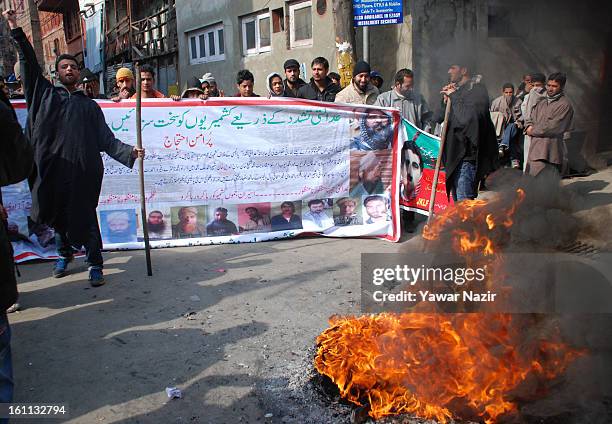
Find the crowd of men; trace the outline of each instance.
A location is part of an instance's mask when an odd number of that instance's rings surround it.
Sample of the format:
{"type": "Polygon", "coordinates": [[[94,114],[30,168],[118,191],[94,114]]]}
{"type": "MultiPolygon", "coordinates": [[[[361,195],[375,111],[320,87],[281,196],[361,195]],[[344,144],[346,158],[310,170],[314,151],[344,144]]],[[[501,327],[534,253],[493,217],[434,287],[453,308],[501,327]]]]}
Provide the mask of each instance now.
{"type": "MultiPolygon", "coordinates": [[[[457,59],[448,68],[449,83],[441,88],[440,104],[432,111],[424,98],[415,88],[413,71],[406,69],[397,70],[390,90],[383,91],[383,78],[362,60],[354,64],[352,83],[341,89],[338,74],[330,73],[329,61],[322,57],[317,57],[309,64],[312,76],[308,82],[302,80],[298,60],[285,60],[282,73],[271,73],[267,78],[267,98],[282,97],[397,108],[404,118],[423,131],[440,134],[448,101],[451,107],[445,125],[446,141],[443,156],[448,194],[456,200],[473,199],[477,196],[479,185],[499,164],[501,158],[509,158],[510,166],[535,176],[546,170],[561,172],[567,158],[564,140],[571,129],[573,110],[564,93],[566,75],[556,72],[546,77],[538,72],[525,75],[518,91],[509,83],[502,86],[502,94],[491,102],[486,88],[468,60],[457,59]]],[[[59,256],[52,271],[55,277],[65,276],[75,248],[85,248],[91,286],[104,284],[101,236],[96,212],[103,174],[101,151],[128,167],[132,167],[136,159],[144,157],[144,150],[127,145],[116,138],[106,124],[100,107],[92,99],[106,98],[100,91],[98,78],[88,70],[80,71],[76,58],[65,53],[56,58],[58,83],[54,85],[44,77],[32,47],[22,29],[17,25],[14,11],[8,10],[3,13],[19,52],[22,91],[17,93],[27,101],[28,117],[24,135],[10,103],[5,86],[0,90],[0,118],[3,130],[0,161],[0,184],[4,186],[28,178],[32,195],[32,219],[55,229],[59,256]]],[[[17,296],[11,248],[4,225],[0,225],[0,402],[10,402],[12,389],[8,320],[4,312],[15,304],[17,296]]],[[[227,219],[227,209],[215,209],[215,220],[206,227],[197,222],[197,209],[187,206],[179,211],[180,222],[172,230],[176,237],[211,232],[222,234],[236,232],[236,225],[227,219]]],[[[212,74],[206,73],[201,78],[193,77],[180,96],[170,96],[177,101],[187,98],[204,100],[225,95],[212,74]]],[[[248,212],[256,225],[278,228],[294,228],[299,218],[292,202],[284,202],[279,215],[264,220],[255,207],[248,212]]],[[[116,102],[136,97],[135,76],[129,68],[121,68],[115,74],[116,88],[109,98],[116,102]]],[[[156,89],[154,68],[144,64],[140,69],[142,98],[161,98],[166,96],[156,89]]],[[[245,68],[236,74],[236,97],[259,97],[254,91],[254,74],[245,68]]],[[[323,201],[315,200],[308,203],[309,211],[303,217],[315,226],[333,219],[325,214],[323,201]]],[[[386,208],[382,196],[371,195],[364,203],[372,220],[386,218],[386,208]]],[[[360,220],[354,213],[356,202],[346,197],[339,204],[344,216],[334,219],[345,223],[360,220]]],[[[423,166],[418,152],[408,153],[406,149],[416,150],[415,143],[408,143],[403,152],[407,165],[423,166]]],[[[376,170],[369,166],[370,157],[366,154],[362,159],[359,171],[376,176],[376,170]]],[[[6,218],[6,213],[0,205],[0,217],[6,218]]]]}

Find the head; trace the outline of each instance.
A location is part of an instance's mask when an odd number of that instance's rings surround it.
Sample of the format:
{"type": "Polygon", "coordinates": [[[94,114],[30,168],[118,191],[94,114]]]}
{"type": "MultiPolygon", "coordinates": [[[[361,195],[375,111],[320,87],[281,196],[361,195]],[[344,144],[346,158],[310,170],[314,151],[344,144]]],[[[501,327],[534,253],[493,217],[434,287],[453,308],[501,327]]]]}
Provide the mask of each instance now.
{"type": "Polygon", "coordinates": [[[70,90],[76,88],[80,75],[77,59],[73,56],[68,54],[61,54],[56,61],[55,67],[60,83],[70,90]]]}
{"type": "Polygon", "coordinates": [[[510,98],[514,96],[514,88],[513,84],[509,83],[505,83],[502,88],[502,95],[507,98],[510,98]]]}
{"type": "Polygon", "coordinates": [[[372,84],[378,88],[380,90],[382,90],[382,87],[384,83],[384,81],[381,74],[373,70],[370,74],[370,79],[372,84]]]}
{"type": "Polygon", "coordinates": [[[197,224],[198,216],[198,210],[194,207],[181,207],[178,212],[178,216],[180,223],[183,228],[190,226],[194,226],[197,224]]]}
{"type": "Polygon", "coordinates": [[[363,61],[358,61],[355,65],[353,69],[353,84],[362,92],[366,90],[370,82],[370,74],[371,70],[370,66],[367,62],[363,61]]]}
{"type": "Polygon", "coordinates": [[[97,98],[99,95],[99,83],[98,79],[95,74],[92,73],[89,69],[85,68],[81,73],[80,79],[81,87],[87,96],[93,99],[97,98]]]}
{"type": "Polygon", "coordinates": [[[387,215],[387,203],[384,197],[379,195],[372,195],[374,196],[369,196],[364,200],[364,204],[367,213],[373,221],[377,222],[382,221],[386,221],[387,215]]]}
{"type": "Polygon", "coordinates": [[[390,119],[388,115],[384,111],[380,110],[370,110],[367,115],[365,121],[366,128],[369,133],[378,133],[384,131],[390,124],[390,119]]]}
{"type": "Polygon", "coordinates": [[[181,97],[190,99],[194,98],[198,98],[205,94],[201,87],[203,85],[197,77],[191,77],[188,83],[188,88],[183,92],[181,97]]]}
{"type": "Polygon", "coordinates": [[[329,69],[329,63],[324,57],[318,57],[313,60],[311,64],[311,68],[312,74],[314,81],[324,81],[327,76],[329,69]]]}
{"type": "Polygon", "coordinates": [[[254,81],[254,77],[252,73],[247,69],[243,69],[238,72],[236,80],[237,87],[241,97],[251,97],[253,94],[254,81]]]}
{"type": "Polygon", "coordinates": [[[149,65],[143,65],[140,69],[141,84],[141,88],[143,92],[148,93],[152,92],[154,90],[155,80],[155,72],[153,68],[149,65]]]}
{"type": "Polygon", "coordinates": [[[357,207],[357,203],[356,200],[349,198],[345,197],[337,200],[336,202],[340,211],[341,216],[351,216],[355,214],[355,211],[357,207]]]}
{"type": "Polygon", "coordinates": [[[284,201],[286,202],[282,202],[280,207],[282,215],[284,215],[289,216],[294,214],[295,210],[295,206],[293,202],[289,201],[284,201]]]}
{"type": "Polygon", "coordinates": [[[271,93],[272,94],[276,96],[282,96],[284,91],[283,82],[282,77],[278,74],[273,74],[268,78],[269,84],[269,89],[271,93]]]}
{"type": "Polygon", "coordinates": [[[544,87],[546,82],[546,78],[544,74],[540,73],[534,73],[529,76],[531,77],[530,78],[529,91],[534,88],[542,88],[544,87]]]}
{"type": "Polygon", "coordinates": [[[202,92],[207,99],[211,94],[211,84],[207,81],[205,81],[201,83],[201,86],[202,92]]]}
{"type": "Polygon", "coordinates": [[[329,77],[335,85],[340,85],[340,79],[341,79],[339,74],[335,72],[331,72],[329,73],[328,74],[329,77]]]}
{"type": "Polygon", "coordinates": [[[288,59],[284,64],[285,77],[290,84],[296,83],[300,77],[300,67],[298,61],[294,59],[288,59]]]}
{"type": "Polygon", "coordinates": [[[566,74],[559,72],[549,75],[546,85],[547,96],[555,96],[563,91],[566,83],[566,74]]]}
{"type": "Polygon", "coordinates": [[[381,178],[382,172],[382,167],[378,158],[373,151],[369,151],[369,152],[362,156],[359,163],[359,180],[365,183],[374,183],[378,182],[381,178]]]}
{"type": "Polygon", "coordinates": [[[324,208],[324,201],[321,199],[313,199],[308,202],[309,210],[313,213],[319,213],[323,212],[324,208]]]}
{"type": "Polygon", "coordinates": [[[247,207],[245,210],[250,219],[255,219],[260,216],[259,215],[258,209],[254,207],[247,207]]]}
{"type": "Polygon", "coordinates": [[[119,97],[125,99],[129,98],[133,95],[134,91],[134,76],[131,70],[127,68],[120,68],[116,74],[116,85],[118,89],[119,93],[119,97]]]}
{"type": "Polygon", "coordinates": [[[107,214],[106,219],[107,224],[108,228],[111,233],[122,233],[128,231],[130,224],[130,218],[128,212],[124,211],[117,211],[115,212],[111,212],[107,214]]]}
{"type": "Polygon", "coordinates": [[[228,213],[228,211],[227,209],[222,207],[219,207],[215,209],[215,212],[214,217],[215,221],[225,221],[227,217],[228,213]]]}
{"type": "Polygon", "coordinates": [[[166,224],[164,220],[164,216],[162,212],[157,210],[149,213],[147,221],[148,228],[153,232],[162,232],[165,228],[166,224]]]}
{"type": "Polygon", "coordinates": [[[404,96],[408,95],[413,89],[414,79],[413,71],[407,68],[403,68],[398,71],[395,75],[394,80],[394,87],[396,91],[400,94],[404,96]]]}
{"type": "Polygon", "coordinates": [[[218,96],[219,94],[218,86],[216,81],[214,79],[208,82],[210,87],[209,90],[210,96],[218,96]]]}
{"type": "Polygon", "coordinates": [[[464,64],[452,64],[448,70],[449,82],[459,84],[469,79],[470,77],[470,72],[468,67],[464,64]]]}

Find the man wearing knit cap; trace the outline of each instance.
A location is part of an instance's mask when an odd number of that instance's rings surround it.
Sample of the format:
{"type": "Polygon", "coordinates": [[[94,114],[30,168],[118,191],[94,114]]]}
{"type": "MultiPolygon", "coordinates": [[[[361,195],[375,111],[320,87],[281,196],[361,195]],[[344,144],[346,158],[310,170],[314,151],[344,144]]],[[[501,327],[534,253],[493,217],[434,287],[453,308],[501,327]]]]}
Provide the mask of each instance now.
{"type": "Polygon", "coordinates": [[[336,94],[341,90],[340,86],[334,83],[328,75],[329,67],[329,63],[324,57],[316,57],[311,64],[312,77],[310,83],[302,86],[298,91],[298,98],[328,102],[334,102],[336,94]]]}
{"type": "Polygon", "coordinates": [[[300,67],[298,61],[294,59],[288,59],[284,64],[284,69],[286,78],[283,83],[284,85],[284,97],[297,97],[299,89],[307,83],[300,78],[300,67]]]}
{"type": "Polygon", "coordinates": [[[132,97],[135,93],[134,82],[134,76],[132,72],[129,68],[122,67],[117,71],[116,76],[116,81],[117,91],[116,95],[112,97],[112,101],[118,101],[122,99],[128,99],[132,97]]]}
{"type": "Polygon", "coordinates": [[[353,77],[351,83],[336,95],[335,102],[371,105],[376,101],[379,91],[370,81],[370,65],[364,61],[358,61],[355,65],[353,71],[353,77]]]}

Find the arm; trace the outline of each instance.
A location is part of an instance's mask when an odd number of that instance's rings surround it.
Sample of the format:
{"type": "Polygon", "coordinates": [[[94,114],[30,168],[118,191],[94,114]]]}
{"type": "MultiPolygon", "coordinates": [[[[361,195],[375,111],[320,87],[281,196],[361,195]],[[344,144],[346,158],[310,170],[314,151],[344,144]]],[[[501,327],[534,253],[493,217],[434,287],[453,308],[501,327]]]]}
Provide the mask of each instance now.
{"type": "Polygon", "coordinates": [[[96,110],[97,118],[96,122],[99,148],[100,152],[105,152],[114,159],[127,167],[132,168],[136,158],[140,154],[136,148],[122,142],[116,138],[106,123],[105,119],[100,107],[96,105],[96,110]]]}
{"type": "Polygon", "coordinates": [[[568,103],[559,105],[552,115],[542,122],[534,122],[531,131],[531,136],[538,137],[558,137],[563,135],[570,127],[573,116],[573,109],[568,103]]]}

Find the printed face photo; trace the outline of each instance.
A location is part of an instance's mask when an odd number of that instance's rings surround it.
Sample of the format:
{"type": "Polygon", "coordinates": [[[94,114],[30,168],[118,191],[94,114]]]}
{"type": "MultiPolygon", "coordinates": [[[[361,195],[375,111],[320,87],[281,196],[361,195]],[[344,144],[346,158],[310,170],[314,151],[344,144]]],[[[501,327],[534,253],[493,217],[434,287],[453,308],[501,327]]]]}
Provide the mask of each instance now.
{"type": "MultiPolygon", "coordinates": [[[[170,210],[166,205],[152,205],[147,212],[147,224],[150,240],[170,239],[172,237],[171,220],[171,215],[170,210]]],[[[138,236],[139,240],[143,240],[144,236],[141,228],[138,228],[138,236]]]]}
{"type": "Polygon", "coordinates": [[[172,238],[192,238],[205,237],[206,233],[205,228],[207,206],[183,206],[181,207],[171,207],[172,225],[172,238]]]}
{"type": "Polygon", "coordinates": [[[326,199],[312,199],[303,202],[302,217],[302,222],[304,230],[320,231],[334,226],[332,214],[333,199],[324,198],[326,199]]]}
{"type": "Polygon", "coordinates": [[[392,174],[392,164],[390,152],[386,150],[382,151],[351,151],[350,156],[351,160],[350,169],[350,188],[349,197],[358,198],[365,195],[383,194],[390,185],[392,174]]]}
{"type": "Polygon", "coordinates": [[[350,148],[354,150],[368,151],[373,150],[382,150],[392,148],[393,135],[394,130],[392,117],[383,110],[362,108],[355,110],[355,118],[352,124],[352,129],[353,135],[351,139],[350,148]]]}
{"type": "Polygon", "coordinates": [[[405,147],[402,152],[401,185],[401,194],[402,198],[409,201],[416,198],[420,190],[420,186],[423,169],[423,162],[419,147],[413,142],[411,141],[406,143],[405,147]]]}
{"type": "Polygon", "coordinates": [[[291,230],[302,229],[302,219],[301,215],[302,205],[302,201],[291,201],[287,200],[279,203],[273,203],[271,211],[271,223],[272,231],[291,230]]]}
{"type": "Polygon", "coordinates": [[[334,206],[334,224],[338,226],[357,225],[362,225],[361,207],[360,198],[343,197],[341,198],[335,199],[334,206]]]}
{"type": "Polygon", "coordinates": [[[271,230],[271,223],[270,219],[271,205],[270,203],[251,203],[247,204],[242,204],[238,206],[238,215],[239,233],[246,233],[267,232],[271,230]]]}
{"type": "Polygon", "coordinates": [[[387,221],[389,220],[389,215],[388,200],[384,196],[376,195],[364,197],[363,202],[364,208],[367,215],[366,224],[370,224],[387,221]]]}
{"type": "Polygon", "coordinates": [[[209,205],[208,210],[208,216],[210,217],[206,225],[206,232],[208,237],[224,236],[228,236],[239,233],[235,223],[237,215],[237,210],[235,205],[209,205]]]}
{"type": "Polygon", "coordinates": [[[112,210],[100,211],[100,225],[102,237],[104,243],[125,243],[137,241],[137,215],[135,209],[127,209],[123,210],[112,210]]]}

